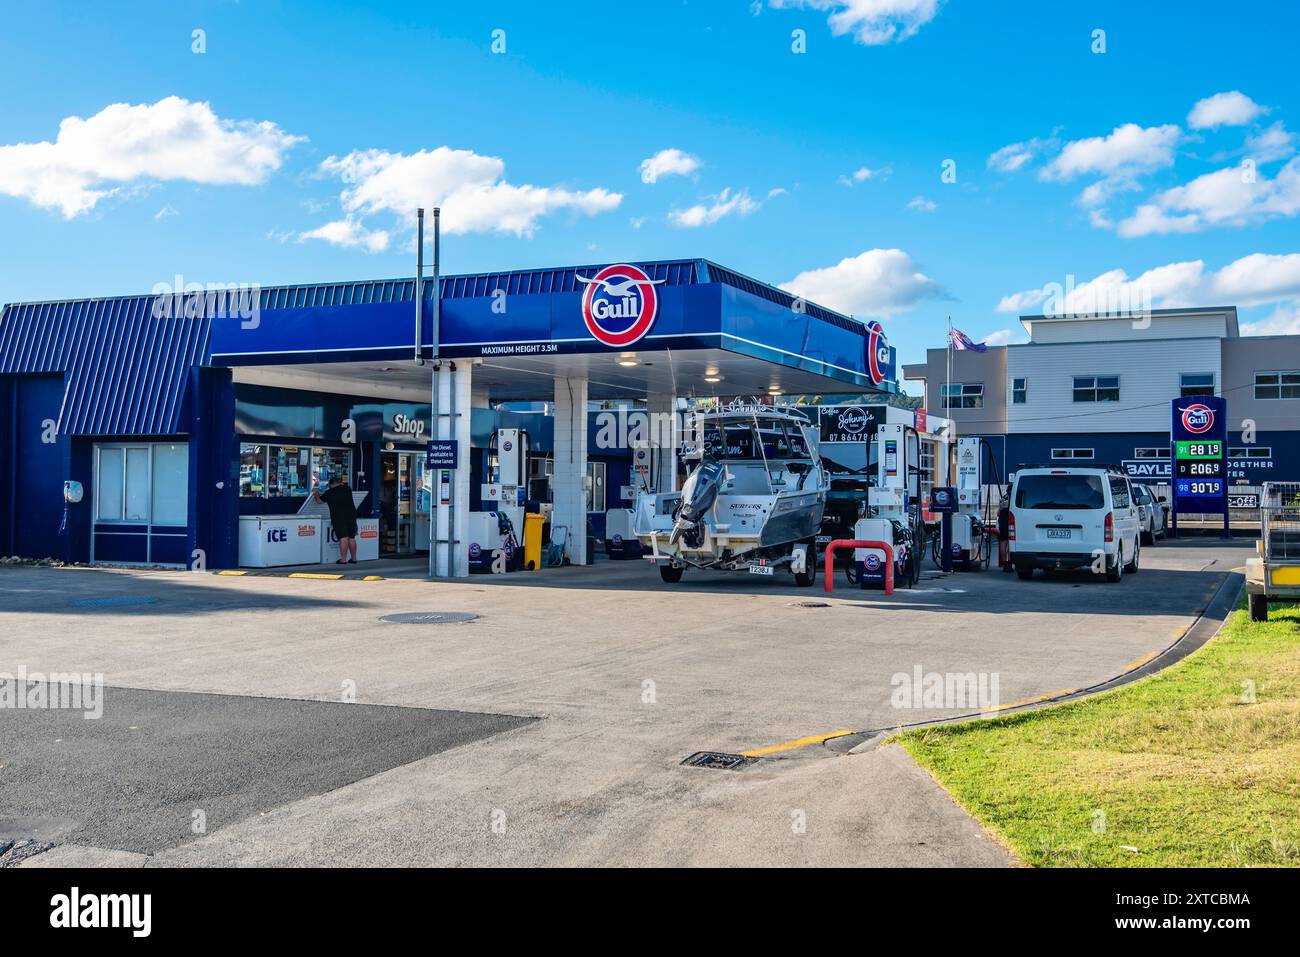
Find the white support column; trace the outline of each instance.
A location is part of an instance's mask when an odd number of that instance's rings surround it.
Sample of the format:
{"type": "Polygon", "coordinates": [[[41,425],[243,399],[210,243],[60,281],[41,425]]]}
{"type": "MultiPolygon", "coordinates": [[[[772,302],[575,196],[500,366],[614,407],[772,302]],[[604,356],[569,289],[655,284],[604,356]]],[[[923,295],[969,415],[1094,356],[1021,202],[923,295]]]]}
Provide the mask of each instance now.
{"type": "Polygon", "coordinates": [[[587,433],[588,382],[586,378],[556,378],[554,412],[554,475],[552,485],[554,501],[552,525],[568,527],[570,560],[575,564],[585,564],[587,557],[586,507],[587,433]]]}
{"type": "Polygon", "coordinates": [[[652,461],[656,464],[649,478],[652,489],[660,494],[676,491],[677,467],[677,445],[681,438],[680,428],[674,429],[672,423],[685,426],[676,419],[676,397],[669,394],[650,394],[647,399],[647,409],[650,414],[652,450],[652,461]]]}
{"type": "Polygon", "coordinates": [[[436,398],[433,427],[435,439],[456,439],[458,446],[458,468],[454,470],[435,470],[432,476],[434,516],[432,521],[431,566],[433,574],[440,577],[468,577],[467,518],[470,502],[470,464],[472,389],[472,365],[468,360],[455,363],[444,361],[433,373],[433,391],[436,398]]]}

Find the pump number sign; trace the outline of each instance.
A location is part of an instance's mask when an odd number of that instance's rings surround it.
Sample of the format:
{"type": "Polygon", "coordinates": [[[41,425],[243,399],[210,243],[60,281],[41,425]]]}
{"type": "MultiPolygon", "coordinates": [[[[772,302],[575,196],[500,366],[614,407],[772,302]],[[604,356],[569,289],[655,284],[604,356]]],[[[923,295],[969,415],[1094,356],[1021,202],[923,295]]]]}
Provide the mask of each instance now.
{"type": "Polygon", "coordinates": [[[1173,505],[1175,513],[1204,513],[1227,514],[1226,431],[1227,427],[1226,400],[1216,396],[1193,396],[1172,400],[1171,433],[1173,460],[1173,505]]]}

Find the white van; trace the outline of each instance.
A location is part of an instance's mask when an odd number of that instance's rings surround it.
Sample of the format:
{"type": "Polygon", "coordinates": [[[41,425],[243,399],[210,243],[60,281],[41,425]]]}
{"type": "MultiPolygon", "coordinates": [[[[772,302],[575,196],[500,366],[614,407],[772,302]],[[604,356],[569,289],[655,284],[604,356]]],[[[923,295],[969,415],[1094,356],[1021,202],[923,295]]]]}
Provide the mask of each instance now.
{"type": "Polygon", "coordinates": [[[1094,568],[1104,571],[1108,581],[1118,582],[1125,571],[1136,573],[1139,567],[1141,527],[1138,505],[1126,475],[1106,467],[1027,467],[1017,470],[1012,484],[1007,536],[1012,560],[1020,579],[1030,579],[1035,569],[1060,570],[1094,568]]]}

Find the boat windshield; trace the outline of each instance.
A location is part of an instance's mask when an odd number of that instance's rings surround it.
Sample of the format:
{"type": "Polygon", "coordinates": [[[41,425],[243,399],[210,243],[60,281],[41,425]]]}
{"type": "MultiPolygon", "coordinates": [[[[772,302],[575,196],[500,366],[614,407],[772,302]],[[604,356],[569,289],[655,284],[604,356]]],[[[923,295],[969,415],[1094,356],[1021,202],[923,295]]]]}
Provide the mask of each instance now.
{"type": "Polygon", "coordinates": [[[704,452],[711,458],[730,461],[794,460],[809,460],[811,456],[804,434],[796,422],[760,416],[752,418],[706,418],[702,421],[704,452]]]}

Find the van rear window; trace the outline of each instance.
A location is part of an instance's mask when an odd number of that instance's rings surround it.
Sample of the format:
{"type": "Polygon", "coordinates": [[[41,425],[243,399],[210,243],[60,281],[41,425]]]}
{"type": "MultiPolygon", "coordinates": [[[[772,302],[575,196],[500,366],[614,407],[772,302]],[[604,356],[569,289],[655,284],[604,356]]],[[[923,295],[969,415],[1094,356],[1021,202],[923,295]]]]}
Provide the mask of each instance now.
{"type": "Polygon", "coordinates": [[[1087,510],[1099,510],[1105,506],[1101,476],[1091,474],[1043,475],[1021,475],[1018,480],[1015,504],[1017,508],[1034,509],[1087,510]]]}

